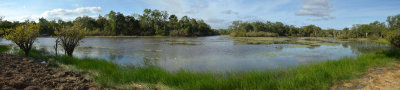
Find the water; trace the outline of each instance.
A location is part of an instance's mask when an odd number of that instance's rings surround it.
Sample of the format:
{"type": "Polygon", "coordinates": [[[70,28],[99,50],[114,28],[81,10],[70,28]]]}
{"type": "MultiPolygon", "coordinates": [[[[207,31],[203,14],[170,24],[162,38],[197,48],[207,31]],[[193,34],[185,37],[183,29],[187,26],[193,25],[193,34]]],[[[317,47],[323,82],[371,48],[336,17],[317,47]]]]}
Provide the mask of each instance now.
{"type": "MultiPolygon", "coordinates": [[[[79,57],[92,57],[104,59],[119,63],[120,64],[140,66],[149,65],[157,65],[167,70],[174,71],[181,69],[201,72],[205,71],[217,72],[236,71],[274,69],[274,68],[295,66],[300,64],[304,64],[317,61],[321,61],[329,59],[338,59],[342,57],[348,57],[355,56],[364,52],[379,51],[379,50],[389,48],[389,45],[362,41],[350,41],[336,42],[328,44],[314,45],[311,47],[294,47],[300,44],[292,43],[266,44],[250,44],[242,43],[237,40],[223,39],[229,36],[210,36],[208,37],[195,37],[191,38],[183,37],[164,37],[160,38],[154,37],[119,38],[103,37],[95,37],[85,38],[79,47],[74,51],[74,56],[79,57]],[[279,47],[291,47],[289,48],[277,48],[279,47]]],[[[55,39],[47,37],[45,38],[38,38],[38,42],[34,43],[36,48],[43,48],[54,54],[54,49],[53,47],[55,39]]],[[[0,44],[9,44],[12,42],[2,39],[0,44]]],[[[61,48],[58,53],[63,53],[61,48]]],[[[301,39],[305,41],[309,39],[301,39]]]]}

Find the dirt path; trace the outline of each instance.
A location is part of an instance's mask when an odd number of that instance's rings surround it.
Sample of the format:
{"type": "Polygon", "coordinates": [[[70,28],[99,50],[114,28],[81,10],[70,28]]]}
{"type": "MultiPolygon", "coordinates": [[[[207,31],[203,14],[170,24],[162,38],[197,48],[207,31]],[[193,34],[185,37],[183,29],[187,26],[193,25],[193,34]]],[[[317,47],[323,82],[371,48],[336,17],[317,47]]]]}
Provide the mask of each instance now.
{"type": "Polygon", "coordinates": [[[70,90],[71,89],[75,90],[77,89],[82,90],[93,89],[97,89],[89,80],[85,79],[79,74],[72,72],[58,71],[54,69],[46,67],[46,65],[36,61],[32,59],[23,58],[18,56],[5,54],[0,54],[0,90],[12,90],[19,89],[17,90],[23,89],[32,90],[54,89],[58,89],[62,90],[66,89],[70,90]]]}
{"type": "Polygon", "coordinates": [[[374,68],[370,69],[368,74],[364,75],[362,78],[354,80],[351,80],[347,83],[336,85],[332,87],[331,86],[331,90],[400,90],[400,64],[396,63],[395,65],[394,63],[394,67],[390,67],[374,68]]]}

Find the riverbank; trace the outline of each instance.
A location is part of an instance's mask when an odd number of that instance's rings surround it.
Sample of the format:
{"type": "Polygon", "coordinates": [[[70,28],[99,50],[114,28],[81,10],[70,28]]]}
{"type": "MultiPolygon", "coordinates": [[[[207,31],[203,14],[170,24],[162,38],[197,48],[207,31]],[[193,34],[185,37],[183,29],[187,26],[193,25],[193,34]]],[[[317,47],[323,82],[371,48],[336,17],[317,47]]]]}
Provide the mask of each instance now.
{"type": "Polygon", "coordinates": [[[47,67],[46,63],[36,60],[32,58],[24,58],[19,56],[7,54],[0,54],[0,89],[4,90],[17,89],[33,90],[54,89],[61,89],[59,90],[68,89],[80,89],[78,90],[98,89],[90,80],[86,79],[81,75],[74,72],[59,70],[61,69],[47,67]]]}
{"type": "Polygon", "coordinates": [[[78,58],[63,56],[54,56],[47,53],[34,50],[30,53],[32,57],[49,61],[49,63],[54,64],[59,67],[69,67],[67,70],[80,73],[92,73],[90,80],[92,80],[102,87],[109,87],[124,88],[128,87],[141,88],[145,87],[152,89],[189,89],[193,90],[204,89],[210,90],[217,89],[283,89],[328,89],[335,85],[343,83],[342,81],[360,78],[364,74],[371,68],[376,67],[389,67],[398,60],[400,54],[400,50],[394,50],[363,54],[352,58],[344,58],[336,60],[329,60],[285,69],[252,71],[242,72],[215,73],[211,72],[195,72],[182,70],[174,72],[170,72],[159,67],[155,66],[136,67],[132,66],[119,66],[118,64],[105,60],[90,58],[78,58]]]}
{"type": "Polygon", "coordinates": [[[361,78],[351,80],[347,80],[343,81],[343,83],[338,84],[331,87],[331,90],[400,90],[400,63],[396,62],[398,63],[393,63],[392,65],[384,67],[376,67],[368,69],[368,73],[362,75],[361,78]]]}

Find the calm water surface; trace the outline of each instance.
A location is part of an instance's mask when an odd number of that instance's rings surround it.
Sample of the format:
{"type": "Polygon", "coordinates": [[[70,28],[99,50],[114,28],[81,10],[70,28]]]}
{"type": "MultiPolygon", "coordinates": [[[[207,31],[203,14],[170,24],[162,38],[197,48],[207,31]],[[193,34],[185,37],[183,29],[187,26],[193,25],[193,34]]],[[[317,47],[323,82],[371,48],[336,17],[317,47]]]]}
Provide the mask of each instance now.
{"type": "MultiPolygon", "coordinates": [[[[297,45],[295,44],[260,44],[256,45],[239,43],[233,40],[221,39],[229,36],[210,36],[208,37],[185,38],[181,37],[165,37],[161,38],[151,37],[123,38],[95,37],[85,38],[81,44],[74,53],[74,56],[79,57],[92,57],[106,59],[120,64],[140,66],[147,65],[157,65],[167,70],[174,71],[181,69],[196,71],[226,72],[227,71],[259,70],[264,69],[272,69],[280,67],[285,67],[330,59],[336,59],[348,56],[355,56],[361,53],[379,50],[389,48],[389,45],[369,42],[357,41],[351,41],[336,43],[332,45],[321,45],[310,47],[308,47],[276,48],[297,45]]],[[[36,48],[43,48],[50,52],[54,53],[53,47],[55,39],[53,38],[38,38],[38,42],[34,43],[36,48]]],[[[0,44],[9,44],[12,42],[2,39],[0,44]]],[[[62,53],[61,48],[59,53],[62,53]]]]}

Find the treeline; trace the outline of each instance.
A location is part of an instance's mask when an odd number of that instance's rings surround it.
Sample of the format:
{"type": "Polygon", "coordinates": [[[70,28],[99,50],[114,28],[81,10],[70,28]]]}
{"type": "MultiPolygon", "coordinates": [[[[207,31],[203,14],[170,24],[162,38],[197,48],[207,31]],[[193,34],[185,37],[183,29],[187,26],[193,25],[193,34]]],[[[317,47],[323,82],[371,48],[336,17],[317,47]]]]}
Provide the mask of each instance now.
{"type": "Polygon", "coordinates": [[[303,37],[322,37],[329,36],[326,34],[322,34],[320,33],[324,33],[320,27],[313,25],[304,26],[299,28],[294,26],[295,25],[287,25],[280,22],[272,22],[268,21],[264,23],[259,21],[255,22],[248,22],[238,21],[234,21],[233,20],[232,25],[229,26],[228,31],[229,31],[233,32],[230,34],[231,36],[242,37],[269,37],[284,36],[303,37]]]}
{"type": "MultiPolygon", "coordinates": [[[[205,36],[218,34],[216,30],[211,29],[210,25],[206,24],[203,20],[197,20],[193,18],[189,18],[188,16],[184,16],[179,19],[175,14],[170,15],[165,11],[153,10],[149,9],[145,9],[143,15],[123,15],[122,13],[118,12],[111,11],[107,14],[103,16],[99,15],[96,19],[88,16],[77,17],[74,21],[53,20],[49,20],[42,18],[39,19],[39,22],[35,22],[40,25],[40,34],[43,36],[49,36],[54,35],[54,31],[62,27],[67,26],[71,26],[75,23],[82,23],[84,27],[88,30],[88,35],[100,36],[101,35],[110,35],[114,36],[118,35],[127,36],[151,36],[155,35],[168,36],[205,36]]],[[[4,21],[0,19],[0,27],[1,31],[8,29],[14,28],[20,25],[26,23],[16,21],[12,22],[8,21],[4,21]]]]}
{"type": "Polygon", "coordinates": [[[230,36],[243,37],[270,37],[281,36],[304,37],[326,37],[349,38],[384,38],[388,36],[393,31],[398,31],[400,27],[400,14],[395,16],[389,16],[386,21],[387,22],[382,22],[376,21],[369,24],[356,24],[349,28],[345,28],[342,30],[328,29],[324,30],[317,26],[313,25],[309,25],[300,27],[296,27],[292,25],[287,25],[280,22],[272,22],[268,21],[264,23],[265,22],[251,22],[235,21],[231,24],[227,30],[224,30],[224,32],[230,32],[230,36]]]}

